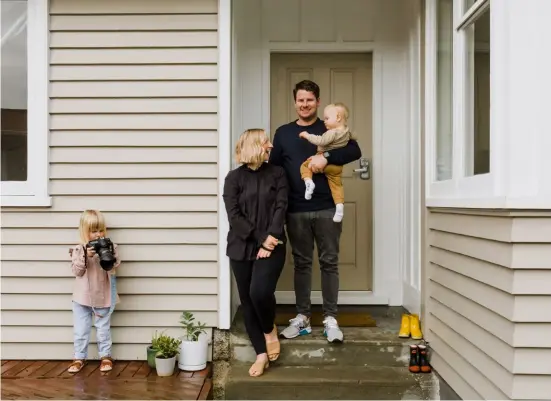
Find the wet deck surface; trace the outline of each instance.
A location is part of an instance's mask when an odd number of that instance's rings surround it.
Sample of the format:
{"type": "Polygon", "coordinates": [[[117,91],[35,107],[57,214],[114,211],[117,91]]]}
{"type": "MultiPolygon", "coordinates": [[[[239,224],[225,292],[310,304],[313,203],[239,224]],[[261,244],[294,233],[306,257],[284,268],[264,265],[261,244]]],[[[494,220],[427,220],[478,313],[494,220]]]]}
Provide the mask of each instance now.
{"type": "Polygon", "coordinates": [[[146,361],[116,361],[111,372],[103,373],[99,371],[99,361],[89,361],[83,369],[75,375],[67,372],[70,361],[30,361],[10,360],[1,362],[1,398],[7,400],[54,399],[59,400],[76,399],[83,400],[87,399],[146,400],[203,400],[212,399],[212,370],[209,364],[205,370],[194,372],[181,371],[176,366],[173,377],[159,377],[154,369],[150,369],[146,361]]]}

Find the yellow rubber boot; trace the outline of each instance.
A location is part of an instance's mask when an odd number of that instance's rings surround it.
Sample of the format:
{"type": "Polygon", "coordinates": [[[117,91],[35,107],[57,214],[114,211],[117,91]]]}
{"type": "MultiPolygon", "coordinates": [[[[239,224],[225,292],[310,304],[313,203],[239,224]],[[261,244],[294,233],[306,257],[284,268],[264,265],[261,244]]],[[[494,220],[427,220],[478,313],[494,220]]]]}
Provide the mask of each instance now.
{"type": "Polygon", "coordinates": [[[411,315],[410,316],[410,323],[411,337],[412,339],[419,340],[423,338],[423,335],[421,330],[419,318],[417,314],[413,314],[411,315]]]}
{"type": "Polygon", "coordinates": [[[410,337],[410,316],[406,314],[403,314],[402,317],[401,325],[399,333],[399,337],[402,338],[406,338],[410,337]]]}

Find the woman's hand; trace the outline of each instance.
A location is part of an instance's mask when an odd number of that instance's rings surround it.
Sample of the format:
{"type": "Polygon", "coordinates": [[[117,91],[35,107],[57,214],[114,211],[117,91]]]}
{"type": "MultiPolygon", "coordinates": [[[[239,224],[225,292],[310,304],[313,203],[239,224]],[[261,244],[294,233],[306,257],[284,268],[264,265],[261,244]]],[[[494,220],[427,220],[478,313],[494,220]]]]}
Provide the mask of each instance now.
{"type": "Polygon", "coordinates": [[[269,234],[268,236],[264,242],[263,241],[262,247],[267,249],[271,251],[278,245],[278,239],[270,235],[269,234]]]}
{"type": "Polygon", "coordinates": [[[95,255],[96,255],[95,249],[91,247],[87,247],[87,256],[91,258],[95,255]]]}
{"type": "Polygon", "coordinates": [[[257,255],[257,260],[262,258],[266,258],[270,257],[271,253],[271,251],[269,251],[263,248],[260,248],[257,255]]]}

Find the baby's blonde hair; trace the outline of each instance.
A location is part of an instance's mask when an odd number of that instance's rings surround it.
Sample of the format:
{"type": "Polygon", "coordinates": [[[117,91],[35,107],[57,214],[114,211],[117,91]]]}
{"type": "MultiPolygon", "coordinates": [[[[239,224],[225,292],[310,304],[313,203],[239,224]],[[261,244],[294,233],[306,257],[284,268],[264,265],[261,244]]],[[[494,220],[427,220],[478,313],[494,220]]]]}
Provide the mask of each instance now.
{"type": "Polygon", "coordinates": [[[235,149],[235,157],[237,162],[243,164],[250,164],[256,166],[261,165],[264,161],[265,150],[263,146],[268,140],[267,133],[262,129],[256,128],[254,129],[249,129],[243,132],[237,142],[235,149]]]}
{"type": "Polygon", "coordinates": [[[106,237],[107,233],[104,215],[100,211],[96,210],[85,210],[82,214],[80,218],[79,231],[81,241],[84,245],[89,241],[90,233],[94,231],[102,231],[106,237]]]}
{"type": "Polygon", "coordinates": [[[347,125],[349,116],[349,112],[348,108],[344,103],[338,102],[337,103],[333,103],[329,104],[324,108],[326,109],[333,108],[337,109],[337,113],[341,116],[344,125],[347,125]]]}

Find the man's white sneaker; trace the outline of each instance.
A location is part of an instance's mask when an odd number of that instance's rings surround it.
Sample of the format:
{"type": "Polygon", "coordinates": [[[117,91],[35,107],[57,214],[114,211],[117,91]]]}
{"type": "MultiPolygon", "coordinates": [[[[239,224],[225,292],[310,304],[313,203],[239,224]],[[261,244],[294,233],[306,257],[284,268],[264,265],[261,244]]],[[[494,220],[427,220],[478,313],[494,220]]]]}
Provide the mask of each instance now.
{"type": "Polygon", "coordinates": [[[323,322],[324,326],[324,334],[327,338],[328,342],[332,343],[337,342],[343,342],[343,334],[338,325],[337,320],[333,317],[327,316],[323,322]]]}
{"type": "Polygon", "coordinates": [[[290,325],[281,332],[280,335],[288,339],[294,338],[300,336],[310,334],[312,330],[310,324],[309,318],[302,314],[298,314],[295,318],[289,320],[290,325]]]}

